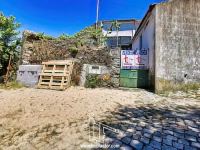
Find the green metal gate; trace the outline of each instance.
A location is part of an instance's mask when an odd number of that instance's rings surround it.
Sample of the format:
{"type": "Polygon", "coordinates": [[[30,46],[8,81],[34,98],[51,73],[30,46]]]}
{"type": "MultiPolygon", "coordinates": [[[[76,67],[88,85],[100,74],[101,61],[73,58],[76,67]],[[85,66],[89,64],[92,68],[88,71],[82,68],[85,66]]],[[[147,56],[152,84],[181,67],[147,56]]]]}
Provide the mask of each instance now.
{"type": "Polygon", "coordinates": [[[122,87],[137,88],[147,88],[148,86],[148,70],[125,70],[121,69],[120,72],[120,86],[122,87]]]}

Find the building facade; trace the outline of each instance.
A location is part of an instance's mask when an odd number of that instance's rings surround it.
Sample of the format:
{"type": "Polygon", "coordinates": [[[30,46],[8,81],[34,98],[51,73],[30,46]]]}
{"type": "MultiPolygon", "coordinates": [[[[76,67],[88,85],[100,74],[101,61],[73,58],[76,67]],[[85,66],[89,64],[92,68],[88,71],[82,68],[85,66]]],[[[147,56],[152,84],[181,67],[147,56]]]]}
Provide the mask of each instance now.
{"type": "Polygon", "coordinates": [[[130,42],[132,39],[138,26],[139,26],[140,21],[133,19],[129,19],[131,20],[119,20],[105,21],[101,21],[102,31],[104,36],[107,37],[106,43],[108,47],[112,48],[121,47],[122,49],[126,49],[131,48],[130,46],[130,42]],[[115,25],[114,27],[114,23],[116,23],[120,26],[119,27],[118,29],[115,25]]]}
{"type": "Polygon", "coordinates": [[[154,4],[150,6],[146,14],[136,32],[134,37],[132,41],[132,49],[149,49],[149,84],[155,91],[160,92],[169,89],[177,88],[188,85],[193,84],[200,84],[200,18],[200,0],[170,0],[159,4],[154,4]]]}

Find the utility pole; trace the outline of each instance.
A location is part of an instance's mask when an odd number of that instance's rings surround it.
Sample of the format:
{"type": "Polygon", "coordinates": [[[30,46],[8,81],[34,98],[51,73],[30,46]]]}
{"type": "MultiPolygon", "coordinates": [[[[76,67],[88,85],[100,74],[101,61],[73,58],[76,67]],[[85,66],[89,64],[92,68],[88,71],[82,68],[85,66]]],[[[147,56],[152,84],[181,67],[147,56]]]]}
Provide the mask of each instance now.
{"type": "Polygon", "coordinates": [[[96,15],[96,30],[98,26],[99,13],[99,1],[101,0],[97,0],[96,15]]]}

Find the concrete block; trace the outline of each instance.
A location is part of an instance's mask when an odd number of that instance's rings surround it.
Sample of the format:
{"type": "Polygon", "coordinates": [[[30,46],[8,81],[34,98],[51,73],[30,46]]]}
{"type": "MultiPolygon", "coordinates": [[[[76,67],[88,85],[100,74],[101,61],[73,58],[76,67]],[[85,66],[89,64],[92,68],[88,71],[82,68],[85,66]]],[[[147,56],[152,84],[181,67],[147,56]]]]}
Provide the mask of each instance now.
{"type": "Polygon", "coordinates": [[[84,64],[81,72],[80,82],[80,86],[84,86],[86,80],[86,76],[90,74],[98,74],[96,75],[110,74],[109,69],[105,66],[96,65],[88,64],[84,64]]]}
{"type": "Polygon", "coordinates": [[[38,82],[39,78],[39,75],[42,69],[42,65],[21,65],[20,64],[19,69],[17,73],[17,81],[21,83],[26,86],[31,87],[35,86],[38,82]]]}

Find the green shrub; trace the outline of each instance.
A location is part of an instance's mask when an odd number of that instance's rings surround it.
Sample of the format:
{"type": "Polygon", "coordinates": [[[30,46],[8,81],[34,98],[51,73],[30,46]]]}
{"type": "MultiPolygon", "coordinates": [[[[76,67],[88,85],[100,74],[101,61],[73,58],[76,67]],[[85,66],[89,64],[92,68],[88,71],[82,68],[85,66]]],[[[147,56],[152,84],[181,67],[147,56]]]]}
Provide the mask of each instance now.
{"type": "Polygon", "coordinates": [[[86,76],[86,80],[85,87],[88,88],[95,88],[101,86],[101,82],[102,82],[100,77],[98,76],[100,75],[88,75],[86,76]]]}
{"type": "Polygon", "coordinates": [[[84,45],[82,41],[80,40],[76,42],[75,45],[77,48],[78,48],[84,45]]]}
{"type": "Polygon", "coordinates": [[[47,35],[43,32],[44,33],[37,33],[37,37],[40,39],[53,40],[55,38],[49,35],[47,35]]]}
{"type": "Polygon", "coordinates": [[[74,47],[69,47],[68,49],[71,54],[72,57],[76,57],[76,56],[78,52],[78,48],[74,47]]]}
{"type": "Polygon", "coordinates": [[[59,40],[68,40],[72,38],[72,36],[68,35],[63,33],[63,34],[58,37],[59,40]]]}

